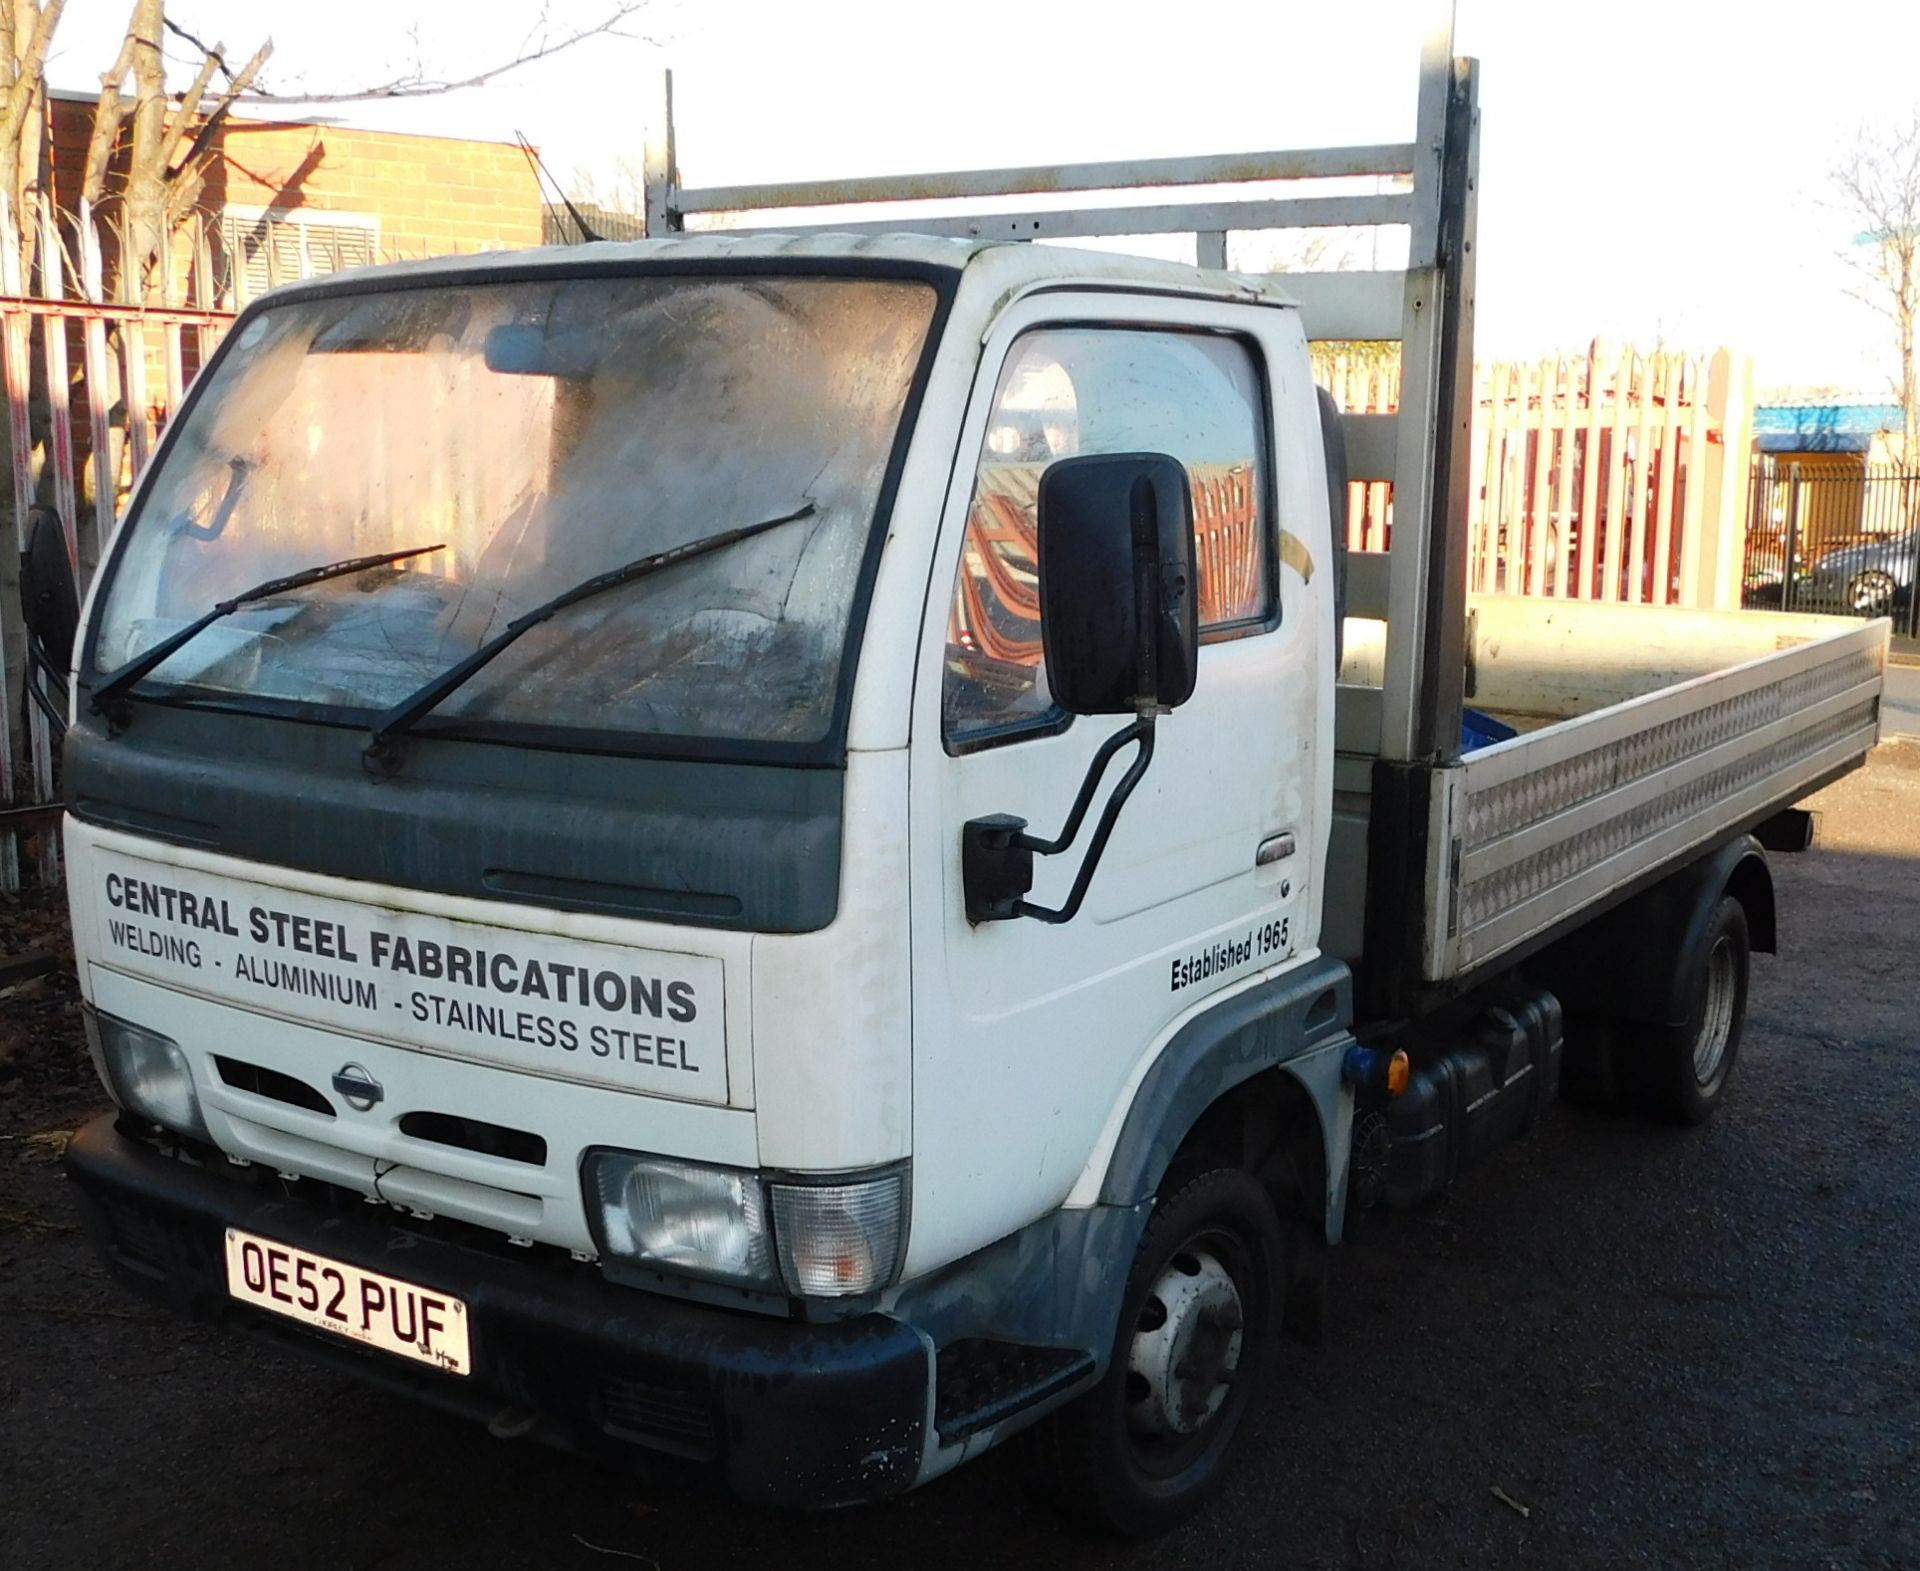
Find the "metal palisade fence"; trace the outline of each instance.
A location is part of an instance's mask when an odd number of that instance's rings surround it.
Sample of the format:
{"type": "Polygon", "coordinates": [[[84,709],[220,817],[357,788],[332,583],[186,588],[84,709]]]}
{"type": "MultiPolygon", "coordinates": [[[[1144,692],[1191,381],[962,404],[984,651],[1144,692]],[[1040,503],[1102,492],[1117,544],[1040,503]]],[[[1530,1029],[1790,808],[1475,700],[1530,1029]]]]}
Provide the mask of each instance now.
{"type": "MultiPolygon", "coordinates": [[[[175,276],[160,298],[192,300],[193,304],[139,304],[111,299],[104,277],[101,226],[86,206],[66,219],[43,207],[33,279],[22,279],[22,242],[13,213],[0,198],[0,360],[7,396],[14,538],[24,552],[31,509],[48,505],[59,515],[70,561],[83,588],[104,553],[127,497],[194,376],[210,355],[234,314],[216,307],[213,252],[206,226],[197,219],[182,232],[174,249],[175,276]]],[[[31,845],[31,871],[44,882],[58,877],[55,795],[56,749],[47,716],[23,697],[26,640],[21,618],[16,557],[0,576],[0,682],[6,701],[0,717],[0,887],[13,891],[22,881],[22,841],[31,845]]]]}
{"type": "MultiPolygon", "coordinates": [[[[1470,448],[1468,589],[1476,592],[1726,609],[1739,606],[1752,400],[1750,362],[1726,349],[1703,355],[1596,345],[1585,356],[1479,363],[1474,374],[1475,404],[1470,448]]],[[[1369,345],[1320,344],[1315,349],[1316,376],[1351,414],[1390,412],[1397,406],[1399,366],[1369,345]]],[[[1347,543],[1355,551],[1382,551],[1390,535],[1392,486],[1375,480],[1350,487],[1347,543]]]]}

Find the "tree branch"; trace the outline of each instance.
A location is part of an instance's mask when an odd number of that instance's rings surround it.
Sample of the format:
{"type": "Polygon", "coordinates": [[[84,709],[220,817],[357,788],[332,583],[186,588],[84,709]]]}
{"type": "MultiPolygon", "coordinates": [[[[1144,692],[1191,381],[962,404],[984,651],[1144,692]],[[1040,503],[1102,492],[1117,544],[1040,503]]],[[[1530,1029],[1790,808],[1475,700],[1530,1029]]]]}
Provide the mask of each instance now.
{"type": "Polygon", "coordinates": [[[101,93],[97,104],[84,167],[82,195],[89,203],[98,203],[104,193],[105,174],[120,129],[129,110],[121,99],[121,87],[131,67],[136,41],[135,28],[130,24],[115,62],[101,78],[101,93]]]}
{"type": "Polygon", "coordinates": [[[19,62],[0,117],[0,144],[11,146],[16,144],[26,114],[41,84],[44,58],[66,0],[47,0],[45,6],[37,11],[34,28],[19,62]]]}
{"type": "Polygon", "coordinates": [[[1866,226],[1842,255],[1860,278],[1860,287],[1848,293],[1886,315],[1892,325],[1897,374],[1892,380],[1903,411],[1903,459],[1910,464],[1920,459],[1920,271],[1920,110],[1918,106],[1904,124],[1873,132],[1863,129],[1829,174],[1837,208],[1853,223],[1866,226]]]}
{"type": "Polygon", "coordinates": [[[272,53],[273,45],[270,41],[263,43],[237,74],[229,74],[229,84],[212,110],[207,113],[185,154],[177,164],[172,164],[170,148],[168,177],[172,179],[193,168],[208,150],[217,132],[228,116],[238,96],[244,92],[272,53]]]}
{"type": "MultiPolygon", "coordinates": [[[[240,102],[295,105],[376,101],[440,95],[481,86],[506,73],[554,55],[596,36],[623,36],[618,25],[645,9],[645,0],[620,0],[601,21],[550,40],[543,39],[513,58],[462,78],[430,78],[420,71],[369,87],[329,92],[274,92],[252,86],[234,91],[240,102]]],[[[215,62],[236,82],[217,46],[210,48],[186,29],[168,19],[165,28],[215,62]]]]}
{"type": "Polygon", "coordinates": [[[210,55],[202,61],[193,81],[167,115],[159,159],[162,168],[171,168],[176,153],[198,114],[200,105],[217,67],[214,58],[210,55]]]}

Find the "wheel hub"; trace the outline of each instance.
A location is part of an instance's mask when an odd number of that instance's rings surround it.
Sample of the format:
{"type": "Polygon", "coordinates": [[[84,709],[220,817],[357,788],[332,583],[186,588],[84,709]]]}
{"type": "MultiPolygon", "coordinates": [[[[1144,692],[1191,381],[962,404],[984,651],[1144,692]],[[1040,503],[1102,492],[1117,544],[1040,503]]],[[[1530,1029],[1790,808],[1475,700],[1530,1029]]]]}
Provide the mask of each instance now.
{"type": "Polygon", "coordinates": [[[1239,1368],[1245,1315],[1238,1289],[1222,1264],[1204,1249],[1190,1248],[1176,1253],[1147,1296],[1128,1352],[1129,1421],[1137,1431],[1160,1436],[1189,1436],[1200,1430],[1222,1407],[1239,1368]]]}
{"type": "Polygon", "coordinates": [[[1736,960],[1731,942],[1722,936],[1709,953],[1706,971],[1705,1000],[1700,1030],[1694,1041],[1693,1064],[1696,1082],[1705,1087],[1710,1084],[1724,1059],[1730,1038],[1738,986],[1736,960]]]}
{"type": "Polygon", "coordinates": [[[1877,569],[1863,575],[1851,585],[1852,605],[1857,612],[1873,613],[1891,604],[1896,586],[1890,575],[1877,569]]]}

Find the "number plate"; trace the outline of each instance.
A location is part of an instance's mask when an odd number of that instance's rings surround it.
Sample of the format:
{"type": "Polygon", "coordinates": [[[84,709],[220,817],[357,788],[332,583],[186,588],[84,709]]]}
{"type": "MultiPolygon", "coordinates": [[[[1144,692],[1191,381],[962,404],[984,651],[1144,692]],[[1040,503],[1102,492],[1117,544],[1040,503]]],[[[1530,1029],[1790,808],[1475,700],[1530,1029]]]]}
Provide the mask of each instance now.
{"type": "Polygon", "coordinates": [[[466,1305],[456,1298],[268,1239],[227,1228],[224,1243],[230,1296],[302,1323],[462,1376],[471,1372],[466,1305]]]}

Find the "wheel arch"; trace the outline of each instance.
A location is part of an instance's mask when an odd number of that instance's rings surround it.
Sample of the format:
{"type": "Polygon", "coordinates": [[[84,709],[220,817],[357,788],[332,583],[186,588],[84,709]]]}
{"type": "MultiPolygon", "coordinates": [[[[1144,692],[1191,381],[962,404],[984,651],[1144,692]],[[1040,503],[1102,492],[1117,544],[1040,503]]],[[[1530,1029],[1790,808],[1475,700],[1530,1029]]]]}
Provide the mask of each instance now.
{"type": "Polygon", "coordinates": [[[1102,1204],[1136,1206],[1158,1195],[1171,1170],[1209,1152],[1254,1169],[1267,1164],[1269,1184],[1298,1189],[1310,1208],[1308,1218],[1330,1243],[1339,1240],[1343,1219],[1352,1100],[1341,1079],[1341,1060],[1351,1040],[1351,974],[1343,963],[1322,959],[1235,995],[1184,1024],[1167,1042],[1138,1084],[1108,1159],[1099,1197],[1102,1204]],[[1297,1160],[1304,1131],[1312,1131],[1307,1160],[1297,1160]]]}
{"type": "Polygon", "coordinates": [[[1776,905],[1770,867],[1761,843],[1750,834],[1736,837],[1542,951],[1524,966],[1529,977],[1552,990],[1569,1016],[1594,1015],[1658,1026],[1678,1025],[1686,1018],[1704,960],[1703,939],[1723,896],[1731,895],[1743,905],[1753,951],[1773,954],[1777,947],[1776,905]]]}
{"type": "Polygon", "coordinates": [[[1753,951],[1770,955],[1779,952],[1775,893],[1770,867],[1764,854],[1756,842],[1731,870],[1725,883],[1725,892],[1739,900],[1746,913],[1749,929],[1750,946],[1753,951]]]}

